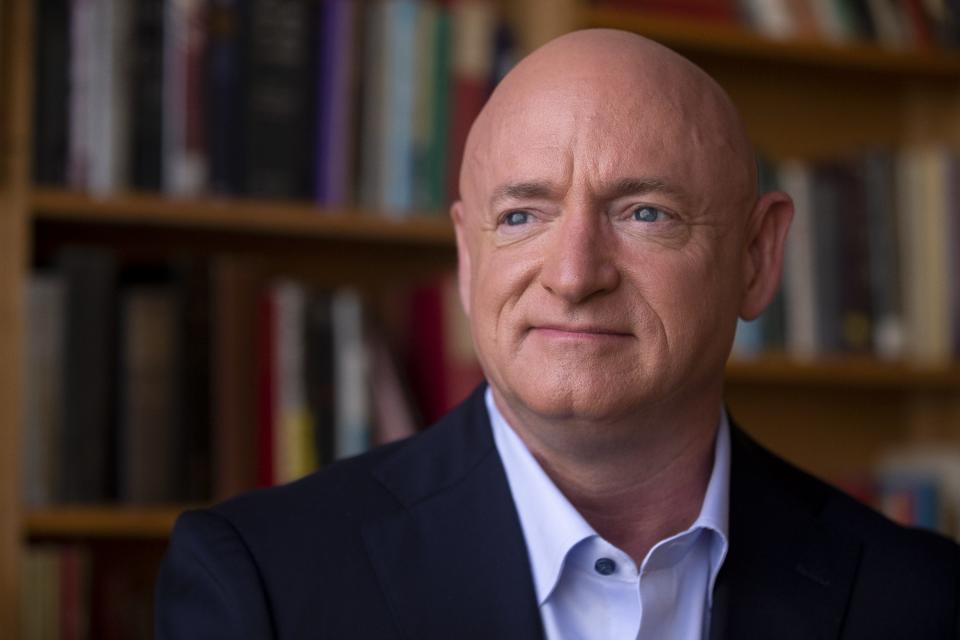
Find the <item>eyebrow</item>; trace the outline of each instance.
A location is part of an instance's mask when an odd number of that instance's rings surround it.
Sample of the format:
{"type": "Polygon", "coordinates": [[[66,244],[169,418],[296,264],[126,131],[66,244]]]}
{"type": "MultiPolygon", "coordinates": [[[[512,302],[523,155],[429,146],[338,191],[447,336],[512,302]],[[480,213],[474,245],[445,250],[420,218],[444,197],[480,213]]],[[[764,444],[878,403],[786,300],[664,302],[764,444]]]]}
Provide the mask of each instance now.
{"type": "MultiPolygon", "coordinates": [[[[684,199],[686,195],[685,191],[680,187],[655,177],[626,177],[618,180],[600,190],[596,197],[603,200],[613,200],[631,195],[641,195],[658,192],[684,199]]],[[[546,182],[531,181],[504,184],[494,189],[490,201],[492,205],[496,205],[499,201],[513,199],[517,200],[541,198],[547,199],[557,197],[557,189],[546,182]]]]}
{"type": "Polygon", "coordinates": [[[491,204],[495,204],[503,200],[515,199],[516,200],[542,198],[550,198],[556,195],[556,190],[549,184],[545,182],[519,182],[515,183],[510,183],[497,187],[493,192],[491,196],[491,204]]]}
{"type": "Polygon", "coordinates": [[[618,180],[611,185],[602,189],[598,195],[604,200],[612,200],[631,195],[643,195],[649,193],[661,193],[683,199],[687,195],[681,187],[656,177],[626,177],[618,180]]]}

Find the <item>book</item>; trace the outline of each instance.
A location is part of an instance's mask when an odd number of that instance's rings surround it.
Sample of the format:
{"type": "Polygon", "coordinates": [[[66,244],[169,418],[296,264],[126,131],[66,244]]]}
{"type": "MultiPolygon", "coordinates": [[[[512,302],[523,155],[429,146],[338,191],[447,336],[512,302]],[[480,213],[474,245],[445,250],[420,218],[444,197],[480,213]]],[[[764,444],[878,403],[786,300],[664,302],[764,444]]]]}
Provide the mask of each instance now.
{"type": "Polygon", "coordinates": [[[98,31],[96,0],[72,0],[70,6],[70,28],[68,142],[66,177],[67,187],[82,191],[88,189],[97,142],[95,137],[96,127],[92,126],[93,96],[97,89],[95,82],[99,71],[93,45],[104,38],[98,31]]]}
{"type": "Polygon", "coordinates": [[[307,291],[302,284],[291,281],[281,281],[270,287],[276,315],[274,345],[274,364],[276,388],[274,392],[275,403],[274,428],[274,483],[284,483],[297,479],[316,469],[318,465],[314,426],[306,391],[306,319],[307,291]]]}
{"type": "Polygon", "coordinates": [[[118,498],[123,502],[131,504],[157,504],[174,501],[181,497],[175,489],[184,465],[178,440],[182,426],[179,422],[181,400],[178,380],[183,371],[180,360],[182,340],[177,293],[172,281],[160,277],[156,282],[145,281],[127,284],[120,291],[119,403],[117,436],[118,498]]]}
{"type": "Polygon", "coordinates": [[[605,0],[604,4],[620,8],[651,13],[658,13],[692,20],[713,21],[724,23],[735,23],[738,19],[739,8],[736,0],[605,0]]]}
{"type": "Polygon", "coordinates": [[[243,155],[242,136],[238,135],[241,126],[242,100],[241,16],[239,0],[211,0],[208,5],[207,23],[208,27],[205,66],[205,83],[203,114],[209,172],[209,187],[215,194],[236,194],[242,191],[242,159],[243,155]]]}
{"type": "Polygon", "coordinates": [[[258,275],[239,258],[224,256],[214,260],[211,270],[212,288],[211,322],[212,332],[212,426],[210,459],[212,480],[211,494],[216,499],[221,500],[257,486],[257,433],[259,416],[258,353],[258,295],[260,284],[258,275]]]}
{"type": "Polygon", "coordinates": [[[65,289],[66,329],[64,341],[61,424],[58,440],[62,455],[59,478],[58,499],[66,503],[99,502],[112,498],[114,484],[112,475],[116,401],[116,301],[117,267],[114,256],[104,251],[90,248],[66,248],[58,256],[57,265],[62,275],[65,289]]]}
{"type": "Polygon", "coordinates": [[[881,358],[896,359],[902,357],[904,346],[904,335],[900,272],[900,253],[898,243],[897,181],[894,155],[889,152],[876,150],[865,153],[860,162],[868,218],[866,227],[869,247],[868,263],[873,323],[873,352],[881,358]]]}
{"type": "Polygon", "coordinates": [[[360,9],[357,3],[347,0],[323,0],[317,19],[320,35],[317,39],[318,50],[316,116],[316,151],[314,187],[314,200],[324,206],[342,207],[350,203],[356,141],[353,136],[358,96],[356,67],[358,63],[355,42],[359,37],[360,9]]]}
{"type": "Polygon", "coordinates": [[[59,437],[62,420],[63,394],[64,337],[66,329],[65,288],[63,278],[57,273],[44,272],[31,275],[26,288],[26,308],[27,330],[24,381],[24,432],[23,499],[27,506],[43,506],[55,502],[59,492],[59,471],[63,463],[59,437]]]}
{"type": "Polygon", "coordinates": [[[783,282],[786,316],[786,347],[791,356],[800,359],[811,359],[820,352],[821,346],[817,320],[817,302],[818,298],[813,224],[812,177],[806,163],[796,160],[786,160],[778,166],[778,181],[783,189],[792,197],[794,208],[794,217],[786,240],[783,282]]]}
{"type": "Polygon", "coordinates": [[[55,548],[48,545],[29,547],[23,556],[21,573],[24,595],[21,599],[21,609],[20,613],[22,629],[25,638],[40,640],[60,640],[60,610],[59,557],[55,548]]]}
{"type": "Polygon", "coordinates": [[[164,42],[164,0],[136,0],[132,5],[133,16],[132,37],[129,45],[131,62],[129,135],[130,185],[139,190],[160,191],[163,187],[163,134],[164,42]]]}
{"type": "Polygon", "coordinates": [[[431,424],[451,410],[482,381],[483,375],[474,353],[470,326],[461,306],[454,275],[447,274],[412,289],[406,296],[410,316],[407,325],[409,350],[407,354],[410,370],[411,388],[422,413],[423,424],[431,424]]]}
{"type": "Polygon", "coordinates": [[[202,0],[178,0],[164,3],[163,46],[164,66],[163,70],[162,171],[165,193],[174,196],[197,196],[207,188],[208,176],[207,149],[205,135],[203,97],[204,55],[206,44],[206,3],[202,0]]]}
{"type": "Polygon", "coordinates": [[[944,232],[949,218],[947,196],[947,171],[949,164],[949,152],[937,146],[924,146],[907,149],[898,158],[897,192],[899,210],[916,214],[899,216],[898,233],[900,240],[899,250],[902,258],[901,287],[903,294],[905,339],[905,355],[909,360],[921,364],[941,364],[949,360],[951,352],[951,335],[949,311],[950,290],[951,286],[946,236],[944,232]]]}
{"type": "Polygon", "coordinates": [[[257,305],[257,323],[256,334],[257,362],[256,366],[257,382],[256,469],[257,485],[263,487],[273,485],[277,476],[276,461],[277,453],[275,449],[277,438],[277,399],[276,394],[278,373],[276,367],[276,327],[278,316],[276,301],[267,288],[259,293],[257,305]]]}
{"type": "Polygon", "coordinates": [[[379,78],[384,84],[382,91],[383,107],[381,111],[382,122],[381,155],[378,161],[380,192],[376,207],[391,217],[401,217],[410,212],[414,204],[414,122],[419,69],[417,58],[417,28],[420,5],[413,0],[392,0],[384,4],[383,13],[384,27],[383,58],[384,68],[379,78]]]}
{"type": "Polygon", "coordinates": [[[68,152],[70,142],[69,123],[71,52],[71,3],[66,0],[50,0],[37,5],[35,60],[34,121],[44,126],[34,126],[33,155],[33,177],[38,184],[61,186],[65,184],[68,152]]]}
{"type": "Polygon", "coordinates": [[[312,194],[314,149],[303,141],[314,141],[315,112],[313,83],[316,47],[314,43],[314,3],[307,0],[252,0],[243,4],[242,53],[244,64],[244,108],[241,122],[243,141],[242,189],[245,195],[280,198],[305,198],[312,194]]]}
{"type": "Polygon", "coordinates": [[[335,342],[332,312],[332,293],[325,291],[315,291],[307,299],[305,313],[305,324],[306,360],[304,373],[306,389],[305,393],[314,430],[313,440],[317,465],[322,466],[334,461],[335,451],[334,443],[336,424],[336,367],[334,359],[335,342]]]}
{"type": "Polygon", "coordinates": [[[451,22],[452,57],[451,66],[451,96],[452,108],[449,139],[447,183],[447,199],[451,202],[459,198],[459,175],[467,138],[471,125],[481,110],[491,89],[494,37],[496,26],[496,12],[492,3],[485,0],[455,0],[452,5],[451,22]]]}
{"type": "Polygon", "coordinates": [[[368,344],[365,332],[365,318],[363,302],[358,292],[350,289],[335,290],[331,302],[331,313],[334,342],[335,398],[334,459],[341,459],[362,453],[369,448],[372,428],[370,409],[370,360],[368,344]]]}
{"type": "Polygon", "coordinates": [[[362,59],[359,64],[362,74],[360,109],[361,124],[359,145],[360,157],[356,200],[364,207],[375,210],[380,206],[383,188],[381,165],[385,135],[384,124],[386,117],[384,112],[387,108],[385,90],[386,49],[384,43],[386,36],[386,6],[384,0],[372,0],[366,4],[362,22],[362,59]]]}

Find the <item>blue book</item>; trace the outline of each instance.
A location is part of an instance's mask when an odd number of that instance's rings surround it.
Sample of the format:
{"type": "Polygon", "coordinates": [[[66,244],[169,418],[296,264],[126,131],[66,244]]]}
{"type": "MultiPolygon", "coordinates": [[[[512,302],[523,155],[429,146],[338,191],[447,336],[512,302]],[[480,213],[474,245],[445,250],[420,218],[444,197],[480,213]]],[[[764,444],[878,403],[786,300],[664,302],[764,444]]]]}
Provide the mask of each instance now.
{"type": "Polygon", "coordinates": [[[380,167],[381,178],[380,182],[382,207],[388,215],[402,215],[412,210],[414,201],[414,114],[417,65],[416,46],[418,3],[413,0],[397,0],[384,6],[385,43],[384,103],[386,107],[383,111],[384,121],[383,149],[380,167]]]}

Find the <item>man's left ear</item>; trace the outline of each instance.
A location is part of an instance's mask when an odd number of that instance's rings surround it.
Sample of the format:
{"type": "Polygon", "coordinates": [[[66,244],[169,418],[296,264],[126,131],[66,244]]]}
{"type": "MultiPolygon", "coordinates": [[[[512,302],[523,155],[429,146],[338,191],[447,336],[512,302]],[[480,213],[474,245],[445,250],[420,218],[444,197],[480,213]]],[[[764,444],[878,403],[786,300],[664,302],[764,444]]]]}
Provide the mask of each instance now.
{"type": "Polygon", "coordinates": [[[450,214],[455,230],[458,260],[458,287],[462,306],[466,316],[470,316],[471,265],[471,261],[466,236],[463,201],[455,201],[451,207],[450,214]]]}
{"type": "Polygon", "coordinates": [[[748,235],[743,260],[744,287],[739,314],[745,320],[752,320],[759,316],[774,297],[780,282],[787,232],[794,213],[793,200],[785,193],[777,191],[764,194],[759,198],[751,213],[747,231],[748,235]]]}

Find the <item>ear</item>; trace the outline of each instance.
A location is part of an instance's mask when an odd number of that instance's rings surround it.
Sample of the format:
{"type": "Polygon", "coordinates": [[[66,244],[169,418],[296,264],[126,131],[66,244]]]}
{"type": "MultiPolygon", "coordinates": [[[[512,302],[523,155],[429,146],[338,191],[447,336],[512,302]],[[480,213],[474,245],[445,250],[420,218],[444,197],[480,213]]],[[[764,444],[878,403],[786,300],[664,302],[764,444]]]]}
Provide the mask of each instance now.
{"type": "Polygon", "coordinates": [[[458,285],[461,304],[467,317],[470,317],[471,283],[471,259],[469,251],[464,223],[464,207],[462,201],[458,200],[452,204],[450,212],[455,231],[458,257],[458,285]]]}
{"type": "Polygon", "coordinates": [[[739,314],[745,320],[752,320],[759,316],[774,297],[780,282],[787,232],[794,213],[793,202],[787,194],[782,192],[769,192],[759,198],[751,214],[747,230],[747,243],[743,258],[743,292],[739,314]]]}

